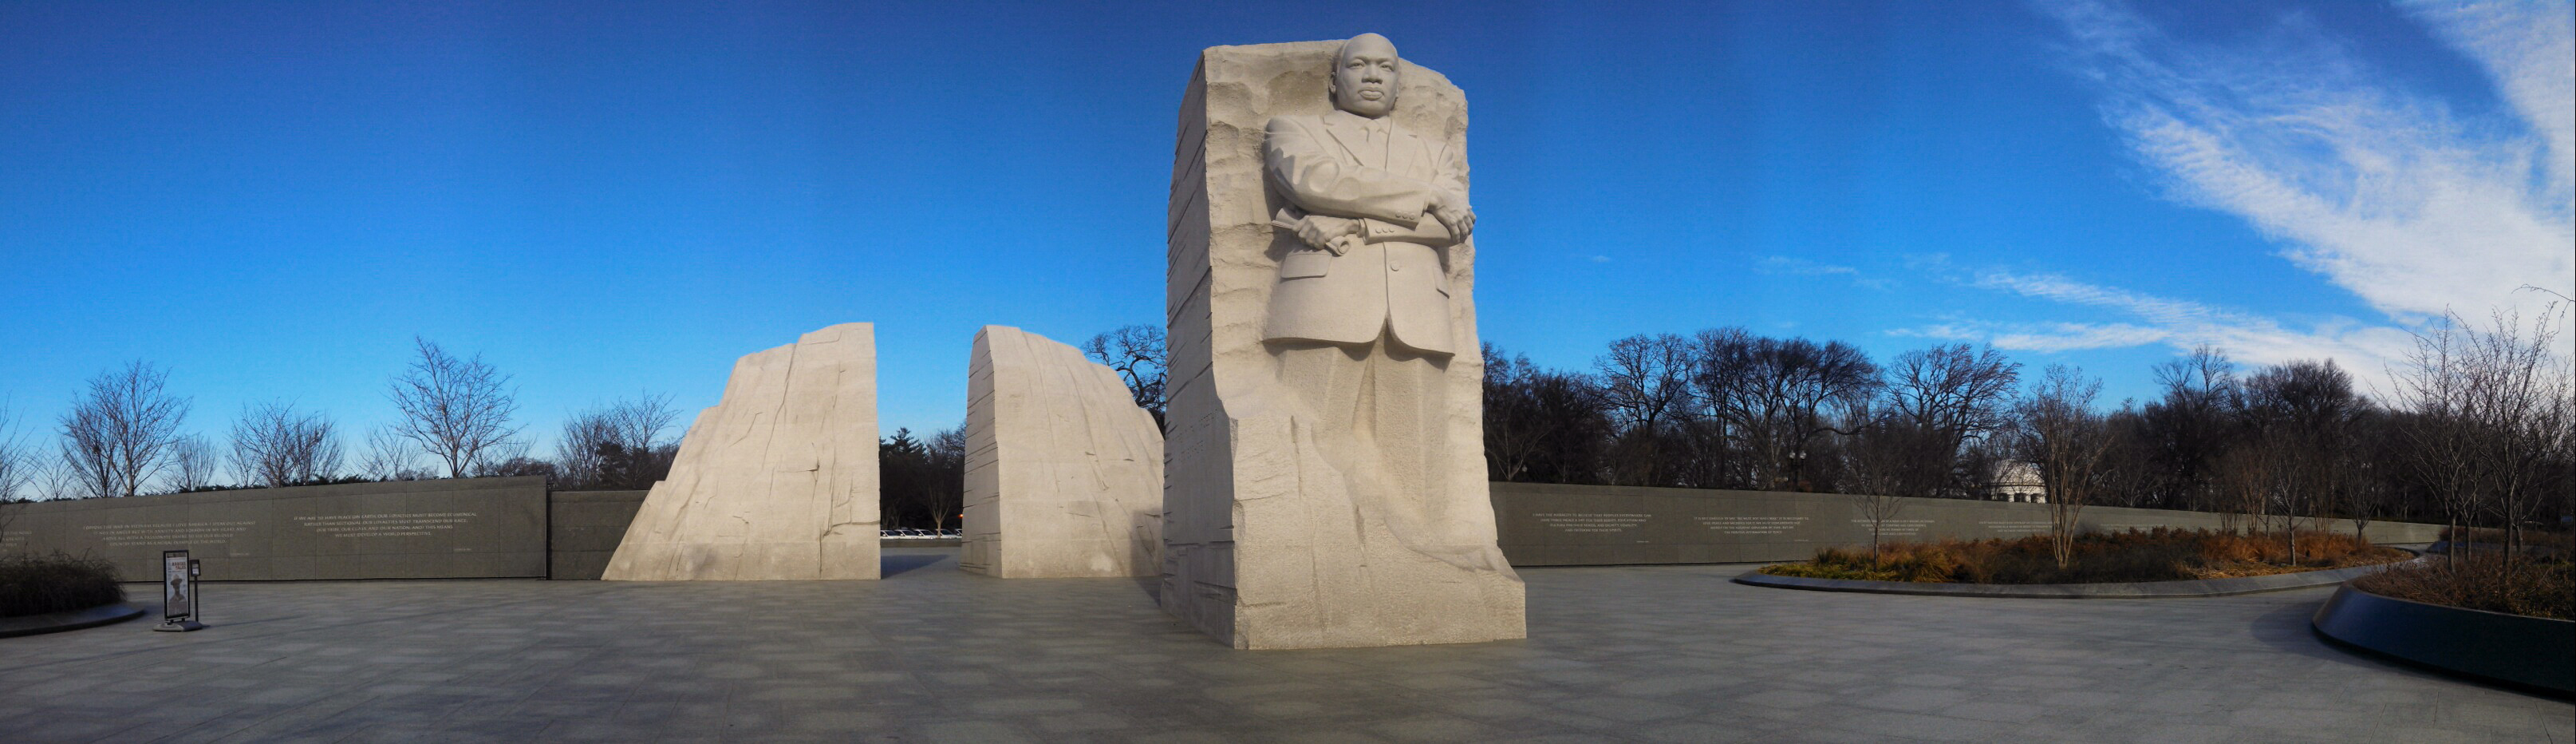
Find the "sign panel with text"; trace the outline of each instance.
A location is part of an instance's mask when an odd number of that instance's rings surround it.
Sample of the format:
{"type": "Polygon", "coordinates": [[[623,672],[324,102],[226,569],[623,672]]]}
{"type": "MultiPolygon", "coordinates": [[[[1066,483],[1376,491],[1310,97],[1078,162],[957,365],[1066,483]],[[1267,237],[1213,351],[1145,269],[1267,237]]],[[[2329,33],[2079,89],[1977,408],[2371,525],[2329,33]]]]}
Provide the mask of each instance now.
{"type": "Polygon", "coordinates": [[[164,579],[163,584],[164,619],[184,619],[193,615],[193,596],[194,588],[191,583],[189,553],[185,550],[163,550],[164,579]]]}

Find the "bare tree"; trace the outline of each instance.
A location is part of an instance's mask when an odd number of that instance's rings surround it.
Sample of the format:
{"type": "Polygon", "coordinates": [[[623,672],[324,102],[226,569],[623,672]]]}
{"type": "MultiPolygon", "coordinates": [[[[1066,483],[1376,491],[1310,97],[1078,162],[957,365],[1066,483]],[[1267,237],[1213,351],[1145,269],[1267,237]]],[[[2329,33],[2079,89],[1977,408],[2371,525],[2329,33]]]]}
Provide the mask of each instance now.
{"type": "Polygon", "coordinates": [[[1880,414],[1867,400],[1845,413],[1845,427],[1836,430],[1843,446],[1844,491],[1850,494],[1856,511],[1870,524],[1872,564],[1878,562],[1885,524],[1900,515],[1907,503],[1905,496],[1921,491],[1916,486],[1928,443],[1935,439],[1905,417],[1880,414]]]}
{"type": "Polygon", "coordinates": [[[2144,404],[2141,414],[2142,436],[2155,470],[2146,507],[2222,511],[2234,508],[2220,499],[2216,483],[2218,463],[2242,429],[2230,418],[2239,406],[2240,388],[2232,362],[2216,348],[2203,345],[2182,358],[2155,366],[2154,375],[2163,392],[2161,399],[2144,404]]]}
{"type": "Polygon", "coordinates": [[[2446,519],[2455,526],[2493,517],[2504,531],[2508,558],[2504,571],[2516,570],[2524,522],[2551,496],[2576,487],[2569,479],[2570,460],[2576,458],[2576,373],[2552,349],[2560,306],[2553,304],[2525,330],[2514,314],[2494,314],[2487,330],[2472,329],[2456,318],[2419,337],[2406,366],[2396,371],[2396,400],[2412,414],[2401,431],[2413,453],[2406,465],[2444,501],[2446,519]]]}
{"type": "Polygon", "coordinates": [[[133,496],[166,464],[169,450],[190,407],[189,401],[165,393],[167,371],[137,360],[122,369],[105,372],[88,380],[86,391],[75,398],[72,409],[60,418],[63,462],[75,472],[83,489],[93,496],[133,496]]]}
{"type": "Polygon", "coordinates": [[[1901,495],[1931,497],[1967,492],[1974,474],[1963,471],[1961,457],[1967,445],[1994,434],[2007,425],[2011,391],[2018,381],[2020,366],[1992,348],[1974,349],[1965,344],[1953,344],[1902,353],[1885,369],[1877,415],[1884,420],[1882,445],[1899,448],[1899,453],[1888,458],[1896,465],[1895,482],[1901,495]]]}
{"type": "Polygon", "coordinates": [[[1489,470],[1492,480],[1555,483],[1597,483],[1600,445],[1611,428],[1602,410],[1598,388],[1582,374],[1543,370],[1523,356],[1507,355],[1489,342],[1481,347],[1485,360],[1483,426],[1489,470]]]}
{"type": "Polygon", "coordinates": [[[1612,342],[1604,355],[1596,360],[1605,408],[1618,428],[1611,443],[1610,478],[1615,485],[1670,485],[1671,445],[1678,420],[1685,415],[1690,396],[1690,379],[1695,366],[1693,344],[1688,339],[1672,334],[1630,336],[1612,342]]]}
{"type": "Polygon", "coordinates": [[[298,413],[289,402],[272,401],[246,406],[231,430],[232,459],[236,472],[249,484],[273,488],[324,481],[337,477],[344,459],[344,451],[333,422],[321,413],[298,413]]]}
{"type": "Polygon", "coordinates": [[[25,440],[25,434],[19,425],[17,416],[4,402],[0,400],[0,535],[5,535],[6,529],[24,507],[25,502],[33,499],[41,477],[42,459],[25,440]]]}
{"type": "Polygon", "coordinates": [[[365,439],[366,448],[356,466],[361,475],[374,481],[418,480],[429,476],[417,469],[417,459],[421,454],[414,442],[392,427],[377,427],[369,431],[365,439]]]}
{"type": "Polygon", "coordinates": [[[648,488],[667,474],[672,450],[662,439],[662,434],[677,419],[678,411],[670,406],[670,397],[646,394],[634,399],[623,399],[578,413],[564,423],[557,445],[557,463],[564,486],[622,489],[648,488]]]}
{"type": "Polygon", "coordinates": [[[221,465],[221,459],[210,442],[204,436],[192,434],[181,438],[173,447],[171,476],[167,484],[174,492],[185,492],[203,489],[211,485],[221,465]]]}
{"type": "Polygon", "coordinates": [[[39,463],[30,486],[35,498],[39,500],[70,499],[83,498],[89,495],[89,490],[79,472],[57,453],[39,452],[36,459],[39,463]]]}
{"type": "Polygon", "coordinates": [[[396,430],[445,464],[448,477],[464,477],[489,461],[496,463],[510,458],[493,456],[493,449],[512,439],[520,430],[510,424],[516,411],[515,392],[507,386],[511,378],[476,356],[468,360],[452,356],[430,341],[415,338],[418,359],[391,383],[389,396],[403,417],[396,430]]]}
{"type": "Polygon", "coordinates": [[[25,437],[17,416],[5,402],[0,402],[0,503],[31,498],[41,479],[42,461],[25,437]]]}
{"type": "Polygon", "coordinates": [[[1876,390],[1878,370],[1860,349],[1840,342],[1816,343],[1802,338],[1778,339],[1755,336],[1738,327],[1702,332],[1697,338],[1699,349],[1693,387],[1709,417],[1716,420],[1730,445],[1749,454],[1749,485],[1764,490],[1807,490],[1802,484],[1809,474],[1801,471],[1817,438],[1831,431],[1836,417],[1861,407],[1876,390]]]}
{"type": "Polygon", "coordinates": [[[962,425],[936,432],[926,444],[930,487],[924,495],[924,505],[931,514],[934,529],[945,530],[949,520],[962,518],[963,500],[963,480],[967,447],[962,425]]]}
{"type": "Polygon", "coordinates": [[[1130,325],[1092,337],[1082,347],[1087,357],[1116,371],[1126,384],[1136,405],[1147,410],[1159,426],[1165,426],[1166,404],[1165,390],[1168,377],[1166,331],[1162,326],[1130,325]]]}
{"type": "Polygon", "coordinates": [[[478,458],[469,473],[471,477],[499,477],[546,476],[550,484],[559,478],[559,469],[552,461],[528,457],[534,443],[523,439],[508,439],[484,449],[482,457],[478,458]]]}
{"type": "Polygon", "coordinates": [[[2254,450],[2234,459],[2239,467],[2254,467],[2257,477],[2232,479],[2252,489],[2246,494],[2259,514],[2272,515],[2289,543],[2290,560],[2297,561],[2300,521],[2341,510],[2355,486],[2357,469],[2351,461],[2357,423],[2369,404],[2354,390],[2351,377],[2331,361],[2296,360],[2257,371],[2243,382],[2240,415],[2249,432],[2242,447],[2254,450]]]}
{"type": "Polygon", "coordinates": [[[2081,512],[2098,491],[2106,473],[2102,467],[2112,442],[2106,417],[2092,408],[2103,383],[2084,377],[2078,368],[2051,364],[2037,384],[2014,404],[2012,440],[2016,454],[2039,469],[2051,515],[2051,540],[2054,557],[2060,570],[2069,567],[2081,512]]]}

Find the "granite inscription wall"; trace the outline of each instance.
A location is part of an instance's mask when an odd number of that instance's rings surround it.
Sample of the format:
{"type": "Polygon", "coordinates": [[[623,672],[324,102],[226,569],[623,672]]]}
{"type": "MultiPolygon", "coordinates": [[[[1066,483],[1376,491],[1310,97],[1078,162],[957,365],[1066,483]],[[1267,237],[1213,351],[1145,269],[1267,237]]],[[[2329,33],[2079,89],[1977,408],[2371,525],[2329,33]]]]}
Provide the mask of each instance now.
{"type": "Polygon", "coordinates": [[[547,489],[542,476],[349,484],[180,494],[26,504],[0,535],[0,550],[60,551],[105,557],[130,581],[158,577],[161,551],[184,549],[206,564],[208,580],[547,577],[547,489]]]}
{"type": "MultiPolygon", "coordinates": [[[[1502,548],[1514,566],[1609,565],[1788,561],[1810,559],[1819,547],[1868,544],[1871,526],[1850,495],[1515,483],[1491,483],[1502,548]]],[[[1880,527],[1882,538],[1897,540],[2014,538],[2048,533],[2052,521],[2046,504],[1940,499],[1906,499],[1903,507],[1880,527]]],[[[2216,529],[2227,521],[2213,513],[2094,506],[2083,509],[2078,523],[2088,530],[2111,531],[2163,527],[2216,529]]],[[[2378,543],[2426,543],[2436,539],[2440,526],[2375,520],[2365,534],[2378,543]]],[[[2323,527],[2349,533],[2353,526],[2348,520],[2330,520],[2323,527]]]]}

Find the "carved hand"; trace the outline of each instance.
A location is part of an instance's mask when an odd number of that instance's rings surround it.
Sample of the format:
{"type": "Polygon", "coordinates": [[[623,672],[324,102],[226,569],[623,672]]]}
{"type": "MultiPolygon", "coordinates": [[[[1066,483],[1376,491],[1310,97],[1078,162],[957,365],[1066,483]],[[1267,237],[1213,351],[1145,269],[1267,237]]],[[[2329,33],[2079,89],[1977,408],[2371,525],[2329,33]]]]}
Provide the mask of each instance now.
{"type": "Polygon", "coordinates": [[[1362,234],[1362,224],[1360,220],[1322,215],[1309,214],[1303,217],[1298,224],[1296,232],[1301,241],[1312,248],[1329,251],[1338,256],[1347,253],[1349,246],[1358,242],[1362,234]]]}
{"type": "Polygon", "coordinates": [[[1471,234],[1475,220],[1475,216],[1463,197],[1444,191],[1427,205],[1426,210],[1427,214],[1442,223],[1458,240],[1463,240],[1471,234]]]}

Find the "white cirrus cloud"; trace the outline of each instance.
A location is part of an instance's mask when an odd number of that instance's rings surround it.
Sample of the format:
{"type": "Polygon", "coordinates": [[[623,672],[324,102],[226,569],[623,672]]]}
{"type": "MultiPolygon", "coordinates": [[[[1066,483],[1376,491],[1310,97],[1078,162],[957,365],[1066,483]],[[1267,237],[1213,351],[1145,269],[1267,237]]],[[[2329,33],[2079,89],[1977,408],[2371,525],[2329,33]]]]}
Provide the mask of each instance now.
{"type": "Polygon", "coordinates": [[[2110,348],[2125,348],[2169,341],[2174,337],[2173,331],[2125,323],[2083,323],[2061,322],[2010,324],[1975,322],[1955,322],[1894,331],[1893,335],[1949,340],[1985,342],[2003,350],[2051,353],[2110,348]]]}
{"type": "Polygon", "coordinates": [[[2081,282],[2056,275],[1989,271],[1976,276],[1973,286],[2030,297],[2106,309],[2139,322],[2083,323],[1990,323],[1957,321],[1898,333],[1961,340],[1985,340],[2000,348],[2048,352],[2163,344],[2181,351],[2208,344],[2240,361],[2267,365],[2302,359],[2335,359],[2364,377],[2376,377],[2404,359],[2415,338],[2404,328],[2335,317],[2295,326],[2273,319],[2197,302],[2158,297],[2081,282]]]}
{"type": "Polygon", "coordinates": [[[1855,267],[1823,264],[1806,259],[1781,256],[1768,256],[1755,264],[1756,271],[1766,274],[1805,275],[1856,275],[1860,272],[1855,267]]]}
{"type": "Polygon", "coordinates": [[[1819,263],[1808,259],[1776,255],[1766,257],[1754,264],[1753,268],[1758,273],[1769,275],[1808,276],[1849,276],[1853,284],[1867,288],[1883,290],[1892,287],[1892,282],[1887,279],[1863,276],[1857,267],[1819,263]]]}
{"type": "Polygon", "coordinates": [[[2312,358],[2330,350],[2384,356],[2407,329],[2452,312],[2478,322],[2495,309],[2535,318],[2552,296],[2517,289],[2529,285],[2565,292],[2576,285],[2576,177],[2576,42],[2576,18],[2562,2],[2409,3],[2410,14],[2486,73],[2511,112],[2486,119],[2463,118],[2440,97],[2397,87],[2353,54],[2351,46],[2296,15],[2283,16],[2259,41],[2219,47],[2176,40],[2128,7],[2105,0],[2061,0],[2037,6],[2064,25],[2074,65],[2101,90],[2103,119],[2164,182],[2171,199],[2241,217],[2281,244],[2280,256],[2349,292],[2386,316],[2375,325],[2339,319],[2294,331],[2273,320],[2044,276],[1987,275],[1977,284],[2033,296],[2127,310],[2178,339],[2206,338],[2253,361],[2290,348],[2312,358]]]}

